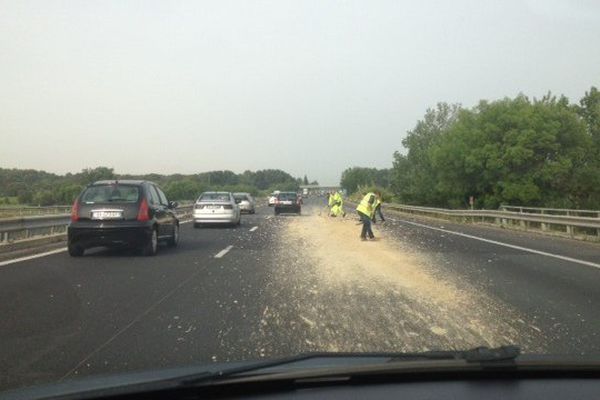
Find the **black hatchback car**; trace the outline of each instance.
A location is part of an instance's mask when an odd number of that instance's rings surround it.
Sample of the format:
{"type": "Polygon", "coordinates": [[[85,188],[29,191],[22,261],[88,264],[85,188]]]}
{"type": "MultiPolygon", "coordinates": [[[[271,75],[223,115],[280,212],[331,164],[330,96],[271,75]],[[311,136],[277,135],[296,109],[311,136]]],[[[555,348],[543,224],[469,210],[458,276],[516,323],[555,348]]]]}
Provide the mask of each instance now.
{"type": "Polygon", "coordinates": [[[71,213],[71,222],[68,228],[68,251],[71,256],[81,256],[87,248],[99,246],[132,246],[140,249],[143,255],[151,256],[157,253],[158,241],[165,241],[172,246],[176,246],[179,239],[179,221],[174,211],[178,203],[168,201],[162,190],[152,182],[132,180],[98,181],[85,188],[75,201],[71,213]]]}

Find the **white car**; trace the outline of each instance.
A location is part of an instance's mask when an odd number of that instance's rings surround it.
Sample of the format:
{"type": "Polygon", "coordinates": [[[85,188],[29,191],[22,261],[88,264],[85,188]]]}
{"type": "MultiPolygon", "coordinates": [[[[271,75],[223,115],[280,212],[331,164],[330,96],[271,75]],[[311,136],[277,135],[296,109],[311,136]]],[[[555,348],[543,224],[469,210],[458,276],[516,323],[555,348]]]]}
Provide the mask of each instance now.
{"type": "Polygon", "coordinates": [[[203,224],[218,224],[239,225],[241,220],[241,211],[233,196],[230,192],[203,192],[194,205],[193,215],[194,227],[199,227],[203,224]]]}
{"type": "Polygon", "coordinates": [[[248,193],[233,193],[233,196],[236,202],[240,207],[240,211],[252,214],[256,213],[255,212],[255,202],[252,196],[248,193]]]}
{"type": "Polygon", "coordinates": [[[281,193],[279,190],[275,190],[274,192],[269,195],[268,202],[268,206],[274,206],[277,200],[277,196],[281,193]]]}

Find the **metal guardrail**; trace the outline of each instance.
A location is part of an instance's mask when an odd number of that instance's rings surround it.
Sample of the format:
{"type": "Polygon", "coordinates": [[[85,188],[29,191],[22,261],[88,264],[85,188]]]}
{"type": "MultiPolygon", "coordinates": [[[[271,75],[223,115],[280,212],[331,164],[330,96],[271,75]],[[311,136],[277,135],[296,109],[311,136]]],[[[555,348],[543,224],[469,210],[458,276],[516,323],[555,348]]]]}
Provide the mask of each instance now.
{"type": "MultiPolygon", "coordinates": [[[[559,215],[525,212],[525,206],[521,212],[497,210],[456,210],[395,204],[388,204],[385,208],[402,212],[465,222],[486,222],[507,227],[516,226],[525,230],[538,230],[549,233],[563,233],[571,237],[583,236],[593,240],[600,240],[600,217],[588,217],[568,215],[559,215]]],[[[599,211],[593,211],[597,216],[599,211]]]]}
{"type": "Polygon", "coordinates": [[[6,218],[22,216],[47,215],[53,215],[69,213],[72,207],[68,205],[56,205],[54,206],[47,206],[37,207],[33,206],[17,207],[0,207],[0,218],[6,218]]]}
{"type": "Polygon", "coordinates": [[[505,211],[513,211],[523,213],[530,213],[547,214],[556,215],[579,216],[583,216],[596,217],[600,218],[600,210],[582,210],[572,209],[550,208],[526,207],[519,206],[501,205],[498,210],[505,211]]]}
{"type": "MultiPolygon", "coordinates": [[[[0,246],[5,244],[40,236],[56,235],[66,233],[66,229],[70,221],[70,214],[62,213],[61,214],[6,218],[0,219],[0,246]]],[[[193,205],[182,205],[175,209],[176,213],[179,217],[184,217],[191,214],[193,209],[193,205]]]]}

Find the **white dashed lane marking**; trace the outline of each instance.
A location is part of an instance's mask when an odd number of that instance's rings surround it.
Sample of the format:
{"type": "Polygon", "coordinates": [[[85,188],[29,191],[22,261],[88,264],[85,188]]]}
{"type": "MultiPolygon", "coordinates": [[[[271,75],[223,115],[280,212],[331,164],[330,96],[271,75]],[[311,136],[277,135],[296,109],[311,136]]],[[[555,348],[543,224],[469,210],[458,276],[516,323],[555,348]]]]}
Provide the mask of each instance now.
{"type": "Polygon", "coordinates": [[[221,258],[227,254],[233,247],[231,244],[224,249],[222,250],[213,257],[215,258],[221,258]]]}

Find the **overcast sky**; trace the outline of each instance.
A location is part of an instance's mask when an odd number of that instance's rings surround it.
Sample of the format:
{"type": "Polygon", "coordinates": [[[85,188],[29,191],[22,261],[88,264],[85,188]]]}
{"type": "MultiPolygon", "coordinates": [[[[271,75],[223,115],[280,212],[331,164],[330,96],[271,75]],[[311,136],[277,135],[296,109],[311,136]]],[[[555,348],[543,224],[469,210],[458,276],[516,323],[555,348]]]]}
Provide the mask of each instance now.
{"type": "Polygon", "coordinates": [[[0,2],[0,167],[35,168],[57,173],[76,172],[86,167],[109,166],[121,173],[189,173],[226,169],[236,171],[277,168],[327,184],[338,183],[342,170],[350,166],[391,167],[394,151],[402,149],[401,140],[428,108],[440,101],[458,102],[471,107],[480,99],[496,99],[521,93],[538,98],[549,90],[577,101],[592,85],[600,86],[600,1],[551,0],[527,1],[281,1],[35,1],[13,0],[0,2]]]}

